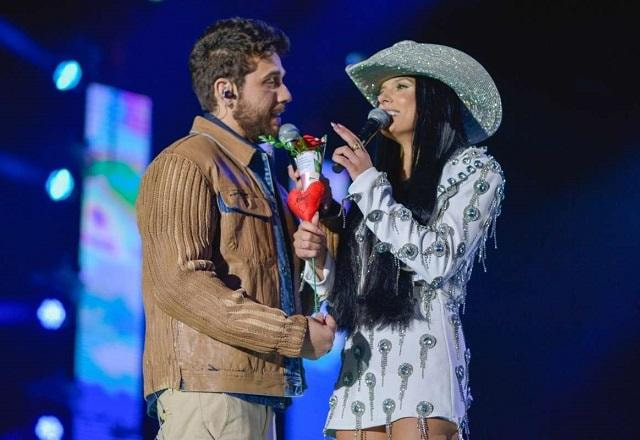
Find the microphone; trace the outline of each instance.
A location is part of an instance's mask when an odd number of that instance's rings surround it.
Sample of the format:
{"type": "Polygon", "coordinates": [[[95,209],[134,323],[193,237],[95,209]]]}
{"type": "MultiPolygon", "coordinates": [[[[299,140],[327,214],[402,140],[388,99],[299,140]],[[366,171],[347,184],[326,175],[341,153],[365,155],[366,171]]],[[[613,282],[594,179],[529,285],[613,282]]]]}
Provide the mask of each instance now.
{"type": "MultiPolygon", "coordinates": [[[[374,108],[369,113],[366,122],[358,134],[358,138],[360,139],[363,149],[368,144],[379,130],[387,128],[392,124],[392,118],[388,113],[379,108],[374,108]]],[[[336,174],[340,173],[344,170],[343,166],[337,163],[333,163],[332,169],[336,174]]]]}
{"type": "Polygon", "coordinates": [[[286,144],[287,143],[296,141],[302,137],[297,127],[290,123],[284,123],[280,128],[278,132],[278,137],[281,142],[286,144]]]}

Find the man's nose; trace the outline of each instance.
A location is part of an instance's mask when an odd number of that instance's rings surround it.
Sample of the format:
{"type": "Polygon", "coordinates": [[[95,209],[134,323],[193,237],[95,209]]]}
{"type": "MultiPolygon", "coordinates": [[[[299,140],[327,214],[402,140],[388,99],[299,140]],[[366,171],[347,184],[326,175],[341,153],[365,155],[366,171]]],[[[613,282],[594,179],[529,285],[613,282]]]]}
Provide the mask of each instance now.
{"type": "Polygon", "coordinates": [[[279,91],[278,96],[278,101],[282,103],[288,103],[292,101],[292,96],[289,90],[285,84],[282,84],[279,91]]]}

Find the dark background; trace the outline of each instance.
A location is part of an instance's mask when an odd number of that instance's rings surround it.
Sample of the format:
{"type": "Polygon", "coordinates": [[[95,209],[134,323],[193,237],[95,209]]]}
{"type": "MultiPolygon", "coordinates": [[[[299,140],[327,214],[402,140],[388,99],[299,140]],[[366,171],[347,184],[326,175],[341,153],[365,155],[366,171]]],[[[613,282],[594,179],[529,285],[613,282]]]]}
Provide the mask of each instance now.
{"type": "MultiPolygon", "coordinates": [[[[498,251],[489,250],[488,273],[476,267],[465,317],[465,332],[473,351],[471,378],[475,401],[470,414],[473,439],[587,439],[640,438],[637,420],[640,363],[639,294],[635,258],[640,248],[640,133],[640,114],[637,17],[630,2],[376,1],[255,1],[233,2],[131,0],[127,2],[2,2],[0,18],[20,28],[48,51],[78,59],[86,70],[83,85],[65,94],[54,89],[50,73],[0,46],[0,161],[9,156],[30,164],[32,173],[19,176],[0,174],[0,304],[0,375],[3,393],[0,403],[0,434],[32,431],[33,420],[44,407],[69,417],[67,382],[73,379],[74,298],[72,293],[77,262],[80,192],[65,203],[51,203],[42,186],[47,171],[64,165],[80,176],[83,146],[84,86],[92,80],[148,95],[153,99],[153,155],[187,132],[199,107],[191,89],[186,60],[191,47],[204,28],[217,19],[237,15],[264,19],[282,28],[292,39],[292,51],[283,61],[294,100],[283,118],[312,133],[330,133],[330,146],[339,145],[328,124],[333,120],[357,128],[363,121],[369,106],[344,74],[345,55],[355,51],[367,56],[402,39],[450,45],[470,54],[489,70],[502,94],[504,113],[501,129],[486,144],[501,163],[507,176],[507,195],[498,224],[498,251]],[[70,316],[62,331],[46,332],[30,314],[45,295],[62,296],[70,316]]],[[[153,423],[145,420],[146,437],[153,438],[153,423]]]]}

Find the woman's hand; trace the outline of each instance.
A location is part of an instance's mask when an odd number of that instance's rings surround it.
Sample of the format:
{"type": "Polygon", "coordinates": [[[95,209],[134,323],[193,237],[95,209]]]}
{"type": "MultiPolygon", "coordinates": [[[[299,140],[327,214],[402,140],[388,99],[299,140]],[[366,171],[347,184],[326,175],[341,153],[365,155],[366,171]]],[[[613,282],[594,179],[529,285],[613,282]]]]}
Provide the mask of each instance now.
{"type": "Polygon", "coordinates": [[[365,171],[373,166],[370,156],[356,135],[348,129],[340,124],[335,123],[331,123],[333,129],[347,144],[336,149],[333,154],[332,160],[341,165],[347,170],[352,180],[354,180],[365,171]]]}

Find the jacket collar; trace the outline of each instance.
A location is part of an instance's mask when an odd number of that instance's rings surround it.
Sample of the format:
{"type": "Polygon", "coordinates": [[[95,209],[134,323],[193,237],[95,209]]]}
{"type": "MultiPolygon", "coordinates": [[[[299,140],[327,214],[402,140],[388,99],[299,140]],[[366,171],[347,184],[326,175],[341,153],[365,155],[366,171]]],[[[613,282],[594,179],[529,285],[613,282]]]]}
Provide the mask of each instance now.
{"type": "Polygon", "coordinates": [[[257,147],[248,140],[242,137],[233,131],[223,123],[216,118],[214,122],[205,118],[200,116],[196,116],[190,133],[203,135],[209,138],[215,142],[230,155],[245,166],[248,166],[255,152],[258,151],[257,147]]]}

